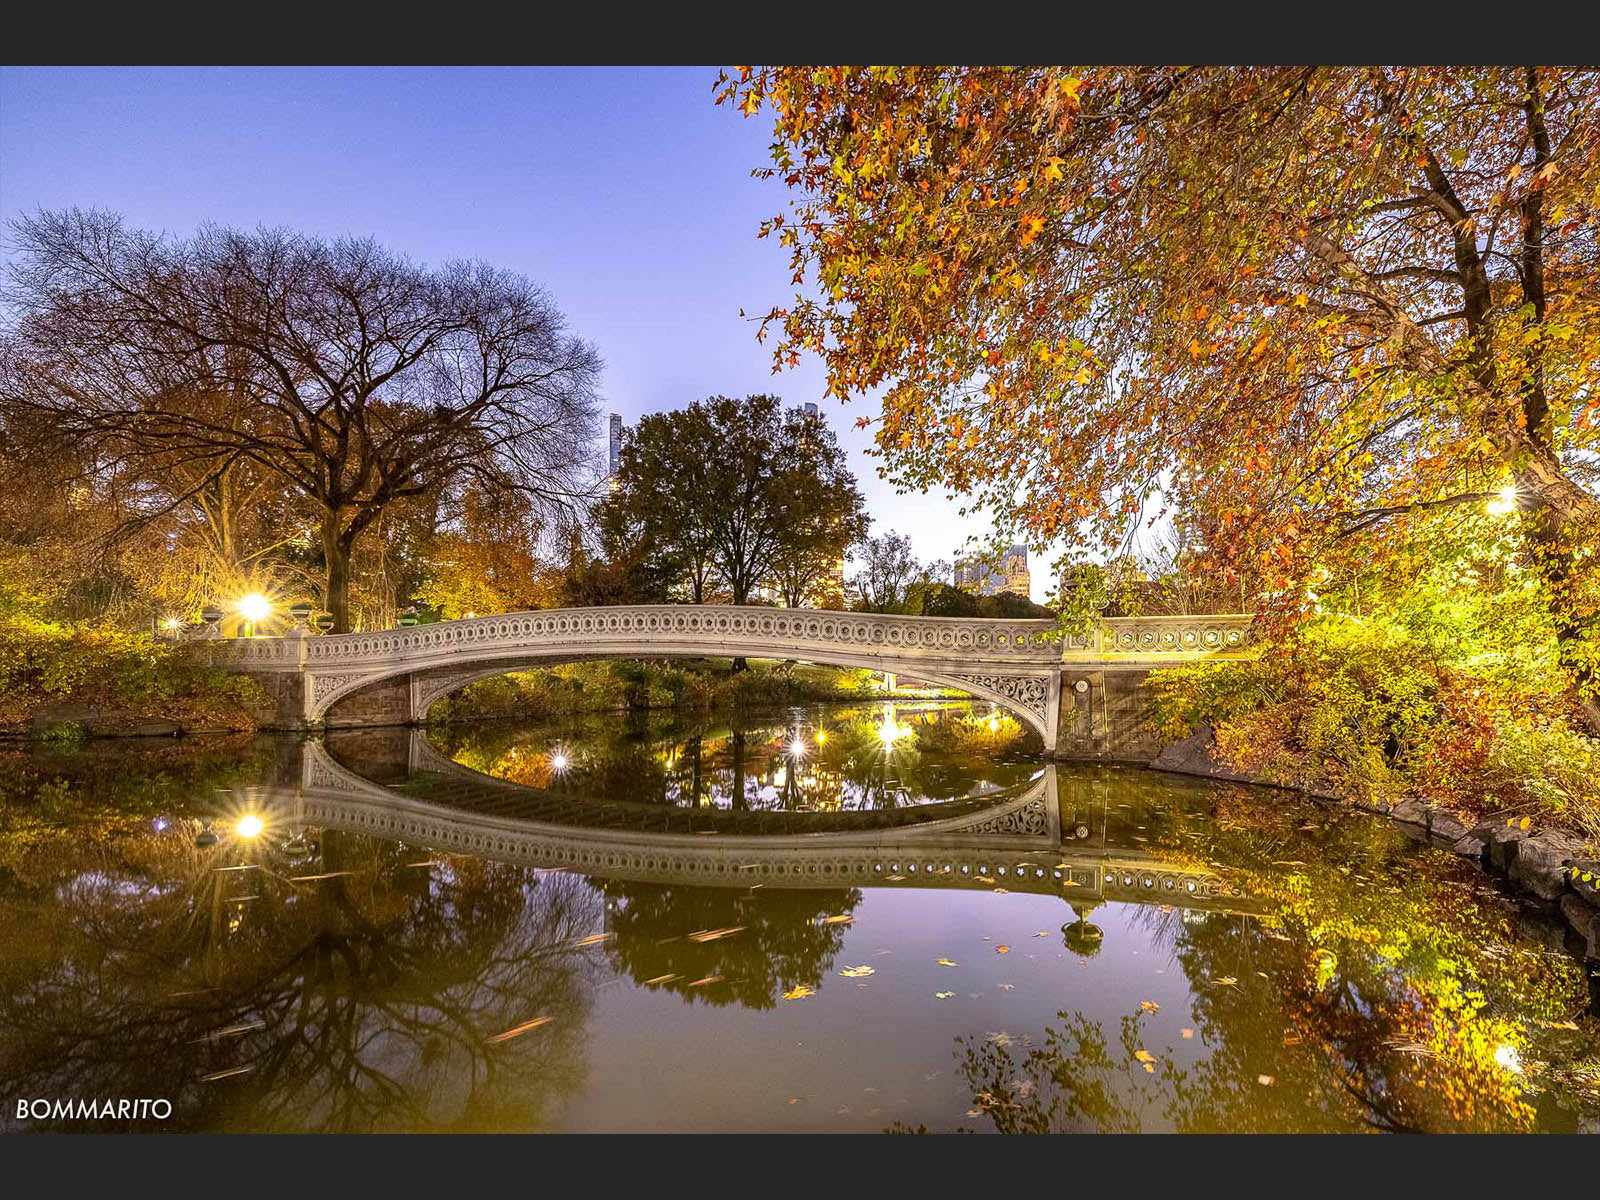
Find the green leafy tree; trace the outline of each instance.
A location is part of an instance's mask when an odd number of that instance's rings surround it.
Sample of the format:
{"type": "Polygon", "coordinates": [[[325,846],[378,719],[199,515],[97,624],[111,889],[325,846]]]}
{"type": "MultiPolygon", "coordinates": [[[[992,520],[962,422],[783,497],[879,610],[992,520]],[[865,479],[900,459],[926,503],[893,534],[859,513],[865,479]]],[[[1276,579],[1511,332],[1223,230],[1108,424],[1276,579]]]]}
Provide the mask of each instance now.
{"type": "Polygon", "coordinates": [[[616,534],[629,530],[639,545],[678,563],[689,599],[704,603],[719,582],[736,605],[746,603],[761,583],[778,578],[789,597],[804,597],[865,531],[864,501],[837,441],[818,416],[799,410],[784,411],[777,396],[755,395],[739,399],[717,396],[682,409],[643,417],[625,440],[615,486],[602,515],[602,525],[616,534]]]}

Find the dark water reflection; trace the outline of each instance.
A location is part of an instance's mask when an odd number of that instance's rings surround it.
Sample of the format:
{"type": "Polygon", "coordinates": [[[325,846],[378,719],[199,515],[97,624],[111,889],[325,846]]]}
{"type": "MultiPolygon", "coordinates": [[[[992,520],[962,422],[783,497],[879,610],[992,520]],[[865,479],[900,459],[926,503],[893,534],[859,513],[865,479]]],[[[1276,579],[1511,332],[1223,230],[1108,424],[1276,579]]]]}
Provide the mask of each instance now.
{"type": "MultiPolygon", "coordinates": [[[[173,1116],[149,1128],[252,1130],[1135,1130],[1592,1129],[1600,1118],[1600,1025],[1587,1013],[1589,980],[1547,917],[1507,900],[1474,869],[1387,826],[1273,793],[1110,767],[1054,767],[963,743],[946,730],[894,737],[893,788],[871,788],[870,742],[793,776],[774,730],[793,732],[797,713],[743,723],[745,786],[731,757],[734,727],[575,725],[454,731],[425,746],[403,734],[309,747],[269,739],[212,746],[94,747],[80,754],[3,754],[0,779],[0,1098],[5,1129],[128,1129],[139,1122],[17,1119],[16,1099],[167,1097],[173,1116]],[[674,833],[662,814],[702,811],[708,824],[674,833]],[[462,763],[512,777],[517,786],[472,775],[462,763]],[[684,752],[700,738],[699,788],[684,752]],[[548,772],[551,751],[570,755],[565,772],[548,772]]],[[[800,713],[811,743],[855,745],[845,727],[869,713],[800,713]]],[[[987,725],[987,713],[951,710],[924,724],[987,725]]]]}
{"type": "Polygon", "coordinates": [[[989,794],[1028,780],[1039,772],[1038,739],[1011,716],[986,704],[926,702],[793,708],[742,716],[605,715],[536,724],[483,723],[450,727],[433,733],[432,742],[453,761],[498,778],[582,797],[611,798],[689,808],[830,813],[888,809],[989,794]]]}

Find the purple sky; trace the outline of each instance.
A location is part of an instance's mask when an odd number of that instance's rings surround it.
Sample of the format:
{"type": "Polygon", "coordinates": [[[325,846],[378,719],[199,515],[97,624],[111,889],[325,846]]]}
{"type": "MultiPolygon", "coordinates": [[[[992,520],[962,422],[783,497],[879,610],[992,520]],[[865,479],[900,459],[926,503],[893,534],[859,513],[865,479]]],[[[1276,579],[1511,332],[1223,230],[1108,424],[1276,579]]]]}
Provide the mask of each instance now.
{"type": "MultiPolygon", "coordinates": [[[[788,295],[786,254],[774,243],[756,240],[757,226],[786,202],[781,185],[750,180],[749,168],[767,164],[768,117],[746,120],[712,103],[713,68],[513,69],[74,69],[0,68],[0,220],[40,207],[82,206],[113,210],[137,226],[186,234],[202,223],[282,225],[326,235],[366,233],[422,262],[470,256],[525,274],[549,288],[579,333],[596,343],[605,360],[605,408],[628,420],[710,395],[774,391],[791,403],[822,399],[822,372],[813,358],[777,377],[740,311],[761,312],[788,295]]],[[[876,410],[873,403],[823,409],[848,451],[869,500],[876,534],[891,528],[910,534],[921,558],[953,557],[968,535],[985,536],[989,528],[943,496],[897,495],[864,452],[871,440],[853,421],[876,410]]],[[[1034,555],[1033,598],[1047,591],[1045,564],[1034,555]]]]}

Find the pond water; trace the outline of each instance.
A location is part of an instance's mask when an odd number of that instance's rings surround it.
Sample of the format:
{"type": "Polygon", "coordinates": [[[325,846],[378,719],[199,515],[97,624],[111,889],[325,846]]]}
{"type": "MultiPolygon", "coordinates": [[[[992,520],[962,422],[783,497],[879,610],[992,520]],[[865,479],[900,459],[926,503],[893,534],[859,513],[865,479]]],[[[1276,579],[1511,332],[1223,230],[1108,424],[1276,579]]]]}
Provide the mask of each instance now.
{"type": "Polygon", "coordinates": [[[618,717],[293,738],[110,744],[0,754],[0,1127],[8,1130],[1095,1131],[1594,1130],[1600,1120],[1600,1024],[1591,1013],[1594,983],[1546,914],[1508,898],[1478,870],[1383,823],[1274,792],[1114,766],[1045,764],[1012,720],[981,705],[929,703],[779,710],[734,718],[618,717]],[[165,1098],[171,1116],[129,1120],[17,1116],[17,1101],[165,1098]]]}

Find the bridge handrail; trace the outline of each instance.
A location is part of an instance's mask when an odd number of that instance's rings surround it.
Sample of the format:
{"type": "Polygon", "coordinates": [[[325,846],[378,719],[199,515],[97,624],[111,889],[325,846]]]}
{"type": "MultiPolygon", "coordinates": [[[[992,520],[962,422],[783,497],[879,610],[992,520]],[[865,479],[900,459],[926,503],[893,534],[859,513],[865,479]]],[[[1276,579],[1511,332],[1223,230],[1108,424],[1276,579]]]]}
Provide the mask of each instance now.
{"type": "Polygon", "coordinates": [[[693,642],[722,638],[736,643],[767,645],[780,654],[792,646],[821,644],[936,658],[976,656],[1039,666],[1086,656],[1180,655],[1241,652],[1250,638],[1251,614],[1105,618],[1086,634],[1064,634],[1055,620],[916,616],[728,605],[632,605],[527,611],[386,630],[310,636],[302,629],[288,636],[222,640],[212,643],[220,657],[234,664],[264,669],[329,668],[370,664],[408,653],[440,654],[459,648],[513,650],[544,642],[671,641],[675,634],[693,642]]]}

